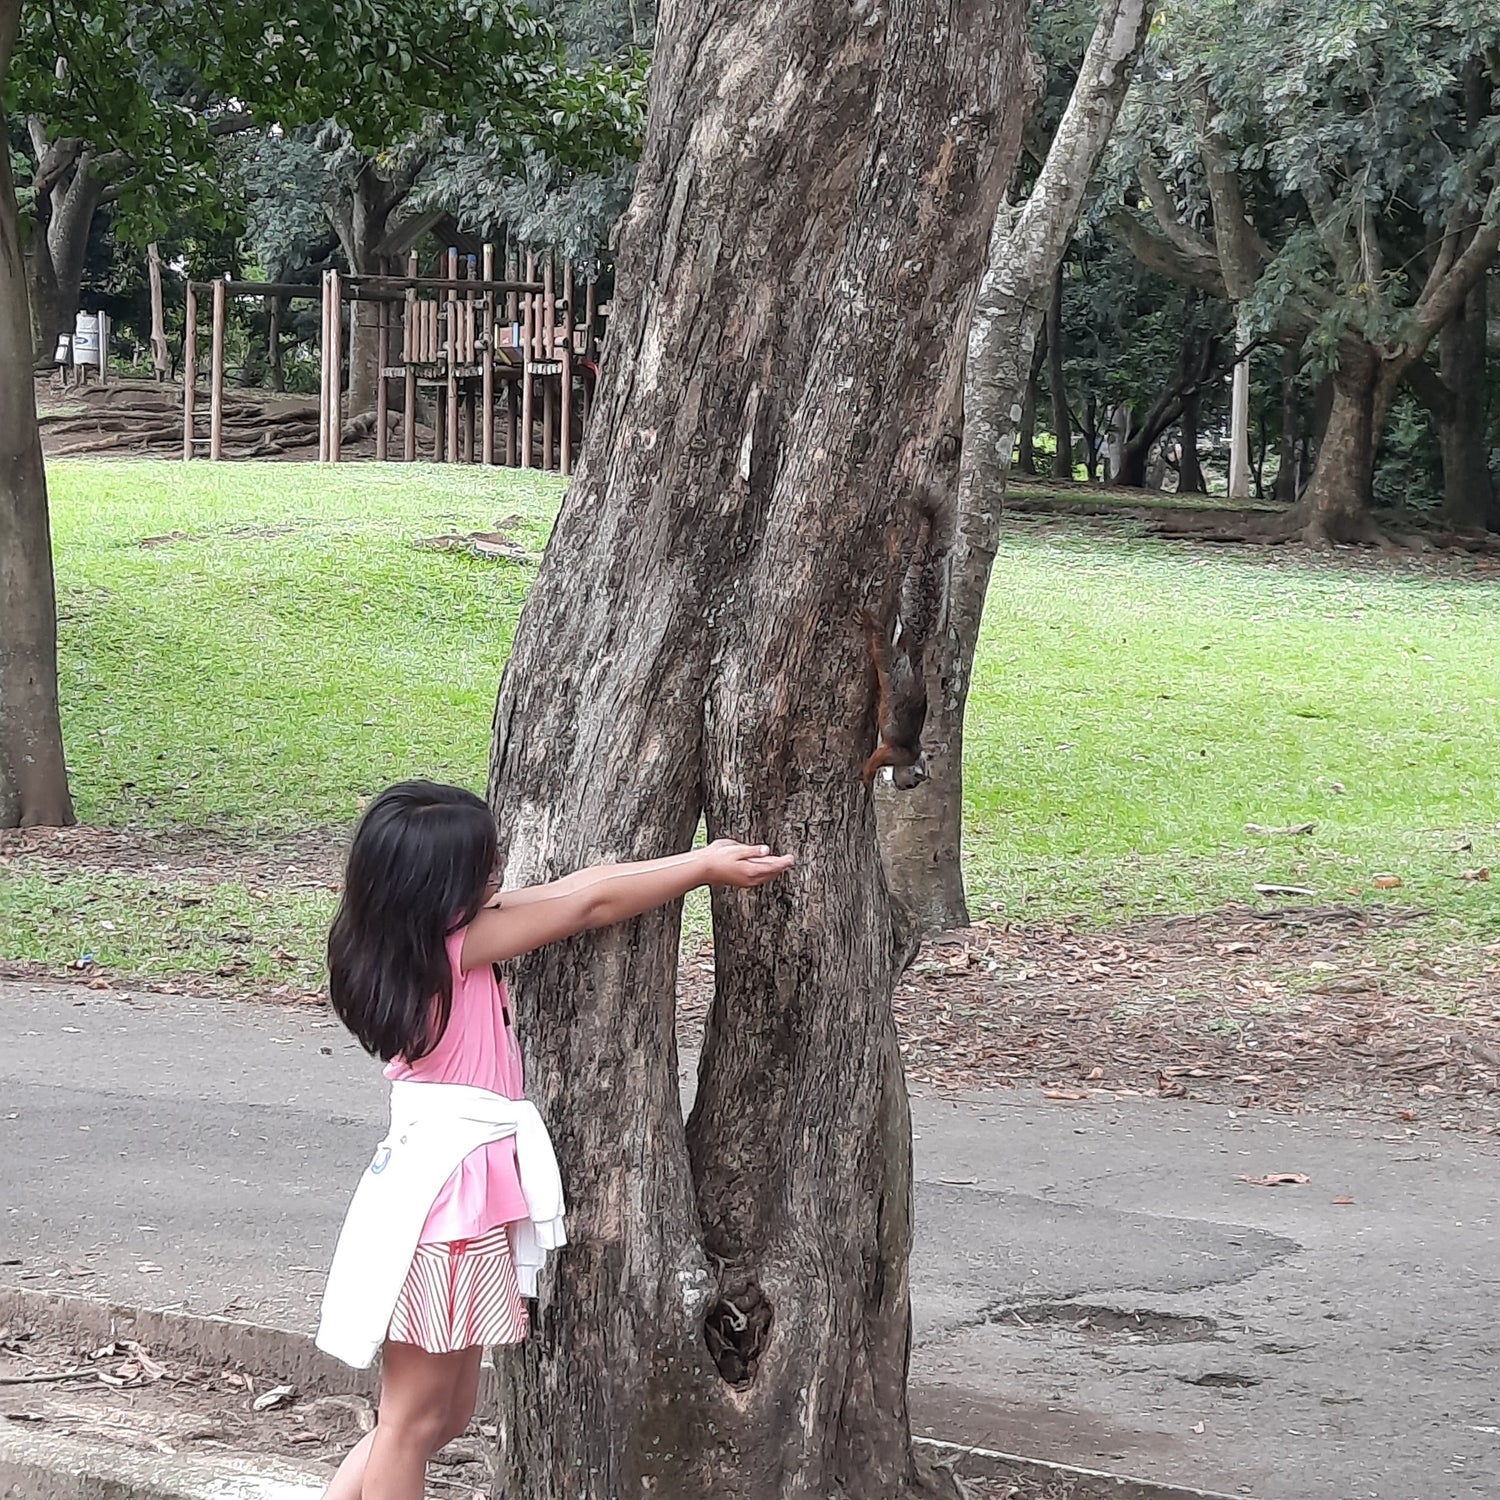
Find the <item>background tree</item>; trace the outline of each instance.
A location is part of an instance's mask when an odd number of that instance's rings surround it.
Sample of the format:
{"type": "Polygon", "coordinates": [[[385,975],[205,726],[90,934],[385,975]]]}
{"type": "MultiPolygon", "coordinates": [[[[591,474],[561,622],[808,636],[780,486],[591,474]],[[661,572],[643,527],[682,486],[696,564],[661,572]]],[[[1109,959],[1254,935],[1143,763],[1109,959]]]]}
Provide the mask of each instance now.
{"type": "MultiPolygon", "coordinates": [[[[601,152],[618,154],[639,127],[639,84],[606,67],[577,72],[549,27],[515,0],[389,0],[298,8],[277,0],[221,6],[183,0],[148,6],[129,0],[56,0],[47,6],[8,2],[5,86],[7,123],[43,121],[47,144],[68,143],[64,153],[96,175],[105,162],[128,173],[119,183],[118,209],[146,227],[158,224],[169,187],[186,194],[202,179],[205,145],[229,117],[283,129],[333,118],[354,143],[372,150],[405,139],[437,118],[479,120],[524,151],[538,146],[588,161],[601,152]],[[192,105],[173,104],[177,87],[191,90],[192,105]]],[[[56,705],[54,588],[29,352],[32,341],[19,209],[7,156],[0,206],[0,245],[16,250],[0,267],[0,334],[11,340],[16,325],[28,328],[26,359],[13,343],[0,344],[0,409],[8,419],[4,440],[14,458],[0,478],[0,538],[16,540],[6,553],[7,587],[0,599],[0,703],[6,707],[5,757],[0,766],[0,822],[70,819],[56,705]]],[[[33,204],[46,202],[47,181],[33,182],[33,204]]]]}
{"type": "Polygon", "coordinates": [[[1305,349],[1331,373],[1331,398],[1308,487],[1277,531],[1319,542],[1380,539],[1371,515],[1376,448],[1397,391],[1445,325],[1463,310],[1500,250],[1500,121],[1493,108],[1500,24],[1488,3],[1436,0],[1400,6],[1369,6],[1350,0],[1196,0],[1169,13],[1152,55],[1152,88],[1142,91],[1124,149],[1133,159],[1143,209],[1130,229],[1138,246],[1185,282],[1221,292],[1235,307],[1240,344],[1262,334],[1305,349]]]}
{"type": "MultiPolygon", "coordinates": [[[[56,614],[44,472],[31,375],[31,332],[15,190],[8,150],[0,154],[0,827],[73,822],[57,707],[55,630],[56,614]]],[[[6,88],[20,21],[20,0],[0,0],[0,94],[6,88]]]]}
{"type": "Polygon", "coordinates": [[[968,915],[961,866],[963,789],[962,756],[964,709],[996,550],[1007,479],[1038,333],[1054,302],[1059,268],[1081,212],[1090,179],[1107,142],[1150,28],[1154,6],[1147,0],[1106,0],[1040,172],[1023,204],[1007,207],[996,219],[969,337],[962,397],[962,457],[956,493],[957,522],[946,614],[929,670],[928,711],[923,743],[929,759],[929,780],[908,792],[887,791],[881,805],[887,871],[894,891],[925,930],[967,925],[968,915]]]}
{"type": "Polygon", "coordinates": [[[900,956],[859,768],[874,739],[871,673],[857,606],[890,612],[915,520],[908,489],[932,482],[991,220],[1017,150],[1029,68],[1020,0],[953,9],[930,0],[897,0],[876,10],[827,0],[679,0],[662,13],[645,149],[618,256],[612,349],[590,439],[526,606],[498,697],[491,786],[513,878],[537,879],[600,855],[643,857],[686,847],[699,821],[796,852],[800,864],[773,895],[715,897],[716,988],[690,1121],[681,1119],[673,1035],[679,912],[669,911],[525,959],[518,984],[547,1115],[571,1172],[578,1234],[540,1310],[534,1337],[503,1370],[506,1491],[536,1496],[896,1497],[954,1489],[913,1459],[904,1388],[909,1341],[910,1129],[890,1002],[900,956]]]}

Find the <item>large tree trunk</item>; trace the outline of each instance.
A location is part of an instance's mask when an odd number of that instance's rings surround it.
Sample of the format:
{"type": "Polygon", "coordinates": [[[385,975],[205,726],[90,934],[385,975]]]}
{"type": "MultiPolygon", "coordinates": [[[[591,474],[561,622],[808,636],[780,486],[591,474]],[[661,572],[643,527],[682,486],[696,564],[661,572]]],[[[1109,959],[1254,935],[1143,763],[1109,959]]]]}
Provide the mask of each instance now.
{"type": "Polygon", "coordinates": [[[1338,366],[1332,377],[1331,400],[1313,471],[1303,495],[1275,528],[1280,536],[1293,536],[1322,547],[1332,543],[1378,542],[1383,539],[1371,516],[1375,450],[1398,372],[1383,370],[1377,351],[1368,344],[1348,336],[1341,345],[1338,366]]]}
{"type": "Polygon", "coordinates": [[[910,1132],[889,998],[901,956],[859,767],[873,745],[873,683],[857,609],[891,610],[915,519],[910,490],[934,485],[939,416],[960,384],[963,341],[989,227],[1018,146],[1028,65],[1021,0],[954,9],[940,0],[897,0],[879,9],[824,0],[675,0],[661,15],[643,160],[621,238],[609,361],[590,439],[526,606],[498,700],[490,784],[512,877],[530,880],[597,858],[652,856],[685,847],[697,824],[795,851],[799,865],[774,891],[715,896],[716,985],[692,1119],[683,1127],[673,1037],[679,914],[675,909],[527,957],[517,978],[534,1079],[570,1182],[573,1244],[558,1260],[529,1343],[501,1365],[503,1492],[535,1499],[887,1500],[954,1487],[914,1458],[904,1391],[909,1344],[910,1132]]]}
{"type": "Polygon", "coordinates": [[[1025,206],[997,216],[971,330],[963,393],[964,435],[947,618],[928,668],[927,721],[923,736],[930,777],[910,792],[885,792],[879,805],[887,877],[899,901],[925,931],[968,925],[969,916],[961,863],[963,815],[963,725],[972,669],[995,556],[1021,392],[1030,369],[1033,347],[1050,302],[1057,272],[1077,222],[1087,184],[1108,139],[1145,40],[1154,7],[1149,0],[1106,0],[1055,139],[1025,206]]]}
{"type": "Polygon", "coordinates": [[[1045,332],[1053,430],[1056,441],[1052,471],[1054,478],[1072,480],[1074,473],[1073,435],[1070,410],[1068,405],[1064,361],[1065,356],[1062,295],[1063,291],[1062,269],[1060,263],[1054,281],[1046,319],[1045,332]]]}
{"type": "MultiPolygon", "coordinates": [[[[18,210],[8,151],[0,154],[0,827],[70,824],[73,820],[57,705],[56,611],[45,479],[35,406],[31,332],[18,210]]],[[[0,0],[0,88],[4,82],[19,23],[20,0],[0,0]]]]}
{"type": "Polygon", "coordinates": [[[1500,509],[1489,465],[1489,393],[1487,363],[1487,278],[1479,277],[1466,300],[1439,334],[1439,376],[1450,395],[1436,419],[1442,459],[1444,491],[1443,516],[1453,527],[1465,531],[1500,530],[1500,509]]]}

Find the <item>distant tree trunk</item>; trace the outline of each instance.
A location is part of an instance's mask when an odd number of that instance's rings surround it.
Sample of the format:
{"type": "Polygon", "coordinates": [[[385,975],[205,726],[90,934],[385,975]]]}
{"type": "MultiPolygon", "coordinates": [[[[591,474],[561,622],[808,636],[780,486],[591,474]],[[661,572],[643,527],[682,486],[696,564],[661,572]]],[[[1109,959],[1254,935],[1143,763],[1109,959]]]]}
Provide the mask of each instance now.
{"type": "Polygon", "coordinates": [[[880,818],[887,876],[900,903],[926,931],[967,925],[968,909],[961,864],[964,716],[977,643],[995,557],[1018,412],[1039,329],[1051,303],[1059,267],[1074,230],[1088,183],[1111,132],[1148,32],[1154,7],[1149,0],[1106,0],[1052,146],[1025,206],[1003,210],[997,217],[971,329],[963,391],[963,447],[946,624],[928,666],[928,715],[923,737],[930,778],[909,792],[881,791],[880,818]]]}
{"type": "MultiPolygon", "coordinates": [[[[19,216],[9,151],[0,153],[0,827],[71,824],[74,819],[63,752],[57,699],[56,608],[45,476],[36,415],[32,366],[33,348],[19,216]]],[[[3,87],[19,26],[20,0],[0,0],[0,91],[3,87]]]]}
{"type": "Polygon", "coordinates": [[[1443,516],[1456,529],[1469,531],[1500,530],[1500,509],[1489,463],[1489,388],[1487,364],[1487,333],[1488,311],[1486,278],[1480,278],[1454,317],[1444,327],[1439,336],[1439,377],[1452,398],[1436,421],[1442,457],[1444,491],[1443,516]]]}
{"type": "Polygon", "coordinates": [[[1207,487],[1199,458],[1199,417],[1201,397],[1195,390],[1184,398],[1180,421],[1181,443],[1182,447],[1179,465],[1179,493],[1207,494],[1207,487]]]}
{"type": "Polygon", "coordinates": [[[1017,446],[1015,468],[1019,473],[1034,477],[1037,471],[1035,460],[1035,430],[1039,376],[1046,350],[1046,333],[1044,329],[1033,356],[1032,363],[1023,401],[1017,446]]]}
{"type": "Polygon", "coordinates": [[[1088,479],[1091,484],[1098,482],[1099,468],[1098,396],[1091,391],[1085,405],[1083,432],[1085,444],[1085,465],[1088,479]]]}
{"type": "Polygon", "coordinates": [[[167,380],[170,369],[170,358],[166,333],[160,252],[156,241],[151,241],[147,250],[151,330],[150,339],[154,376],[159,384],[167,380]]]}
{"type": "Polygon", "coordinates": [[[1056,441],[1052,470],[1054,478],[1072,480],[1074,472],[1073,436],[1070,410],[1068,405],[1064,363],[1065,355],[1065,339],[1062,315],[1063,276],[1060,264],[1054,280],[1045,326],[1045,334],[1052,413],[1052,426],[1056,441]]]}
{"type": "Polygon", "coordinates": [[[538,879],[592,859],[653,856],[684,848],[698,825],[792,850],[800,863],[778,888],[713,898],[716,980],[691,1121],[680,1115],[673,1016],[681,911],[670,910],[531,954],[517,965],[523,1020],[544,1110],[570,1183],[573,1244],[557,1259],[529,1342],[500,1363],[501,1492],[534,1500],[836,1500],[957,1494],[955,1481],[914,1454],[904,1389],[910,1346],[911,1127],[889,999],[902,956],[859,769],[873,741],[873,677],[857,609],[891,609],[916,518],[908,494],[931,487],[990,225],[1017,150],[1027,94],[1026,14],[1020,0],[954,8],[935,0],[895,0],[877,9],[818,0],[676,0],[661,14],[642,164],[622,230],[610,341],[631,356],[608,362],[590,437],[523,613],[497,701],[490,786],[512,879],[538,879]]]}
{"type": "Polygon", "coordinates": [[[1298,455],[1299,450],[1301,407],[1299,399],[1298,382],[1301,366],[1301,353],[1295,345],[1285,345],[1281,351],[1279,461],[1273,499],[1287,506],[1294,502],[1299,491],[1298,455]]]}
{"type": "Polygon", "coordinates": [[[1131,414],[1117,473],[1113,477],[1113,482],[1125,488],[1147,488],[1148,469],[1158,442],[1168,429],[1182,419],[1185,401],[1198,394],[1217,369],[1218,338],[1206,329],[1190,324],[1183,333],[1177,368],[1171,382],[1145,411],[1131,414]]]}
{"type": "Polygon", "coordinates": [[[282,321],[285,308],[289,305],[286,299],[278,297],[269,299],[267,343],[269,382],[271,391],[279,393],[285,391],[282,342],[282,321]]]}
{"type": "MultiPolygon", "coordinates": [[[[384,177],[373,160],[362,159],[329,216],[351,272],[377,276],[387,269],[377,250],[387,234],[392,216],[408,197],[414,172],[405,172],[396,179],[384,177]]],[[[345,409],[350,419],[375,409],[378,343],[375,303],[354,301],[349,304],[348,381],[345,409]]]]}
{"type": "Polygon", "coordinates": [[[1341,347],[1339,365],[1332,378],[1332,392],[1327,421],[1310,480],[1300,500],[1289,510],[1283,530],[1315,544],[1379,541],[1381,536],[1372,519],[1374,458],[1379,435],[1394,386],[1382,370],[1378,352],[1369,344],[1347,336],[1341,347]]]}
{"type": "Polygon", "coordinates": [[[96,173],[94,153],[76,141],[48,142],[44,126],[34,118],[29,125],[39,187],[34,196],[36,223],[27,245],[33,354],[36,364],[51,364],[60,334],[72,334],[81,301],[81,289],[92,222],[108,186],[96,173]]]}

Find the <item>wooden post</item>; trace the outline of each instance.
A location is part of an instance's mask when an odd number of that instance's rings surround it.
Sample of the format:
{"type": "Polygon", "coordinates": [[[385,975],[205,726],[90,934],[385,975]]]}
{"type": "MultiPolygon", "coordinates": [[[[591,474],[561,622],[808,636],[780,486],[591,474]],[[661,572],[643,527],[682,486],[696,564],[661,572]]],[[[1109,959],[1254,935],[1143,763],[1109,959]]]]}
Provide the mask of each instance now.
{"type": "MultiPolygon", "coordinates": [[[[458,296],[456,285],[450,284],[447,296],[447,335],[446,339],[447,371],[446,400],[446,462],[457,462],[458,452],[459,424],[457,362],[460,355],[460,343],[458,325],[458,296]]],[[[456,283],[458,275],[458,253],[456,247],[450,247],[447,257],[447,276],[450,283],[456,283]]]]}
{"type": "Polygon", "coordinates": [[[386,370],[389,361],[390,303],[382,301],[377,304],[377,333],[376,450],[375,456],[378,461],[385,462],[388,456],[387,420],[388,416],[388,394],[386,370]]]}
{"type": "Polygon", "coordinates": [[[559,355],[561,364],[560,387],[560,468],[564,477],[570,476],[572,471],[572,439],[574,324],[574,276],[571,262],[566,262],[564,269],[563,333],[559,355]]]}
{"type": "Polygon", "coordinates": [[[157,242],[153,240],[148,246],[148,271],[151,326],[150,338],[154,377],[158,384],[165,382],[169,373],[170,362],[165,325],[160,252],[157,242]]]}
{"type": "Polygon", "coordinates": [[[329,418],[329,381],[328,377],[330,346],[328,303],[329,273],[326,269],[321,278],[320,336],[319,441],[319,463],[327,462],[329,454],[328,432],[329,418]]]}
{"type": "MultiPolygon", "coordinates": [[[[556,359],[556,305],[554,285],[554,265],[553,250],[548,247],[543,266],[541,357],[551,363],[556,359]]],[[[550,473],[555,467],[555,436],[557,409],[554,377],[549,372],[543,386],[542,450],[542,469],[550,473]]]]}
{"type": "MultiPolygon", "coordinates": [[[[521,310],[522,382],[521,417],[521,467],[530,469],[533,463],[533,421],[535,396],[533,366],[536,357],[533,334],[536,295],[529,291],[522,294],[521,310]]],[[[528,250],[525,259],[525,281],[532,282],[535,276],[535,254],[528,250]]]]}
{"type": "MultiPolygon", "coordinates": [[[[1250,372],[1249,357],[1240,360],[1233,368],[1231,411],[1231,443],[1228,494],[1231,499],[1247,499],[1250,493],[1249,430],[1250,372]]],[[[1248,329],[1237,330],[1238,347],[1244,348],[1250,340],[1248,329]]]]}
{"type": "Polygon", "coordinates": [[[329,272],[329,287],[328,291],[331,353],[329,364],[330,371],[329,462],[340,462],[343,419],[342,380],[342,302],[340,273],[335,269],[329,272]]]}
{"type": "Polygon", "coordinates": [[[222,277],[215,280],[213,287],[212,310],[210,414],[210,459],[217,462],[222,456],[224,385],[224,352],[226,311],[225,282],[222,277]]]}
{"type": "Polygon", "coordinates": [[[278,393],[284,390],[283,358],[281,341],[282,299],[276,295],[266,299],[268,324],[267,342],[269,374],[271,389],[278,393]]]}
{"type": "MultiPolygon", "coordinates": [[[[404,393],[405,406],[403,440],[403,458],[408,462],[416,461],[417,388],[415,367],[417,359],[417,304],[415,287],[406,291],[404,335],[403,341],[405,350],[404,393]]],[[[419,266],[417,251],[411,251],[408,258],[407,274],[415,280],[419,266]]]]}
{"type": "MultiPolygon", "coordinates": [[[[494,464],[494,366],[496,335],[495,295],[492,289],[487,287],[483,300],[484,324],[481,394],[482,463],[488,467],[494,464]]],[[[494,246],[486,243],[483,254],[483,275],[486,282],[494,281],[494,246]]]]}
{"type": "Polygon", "coordinates": [[[591,359],[597,358],[596,350],[598,299],[597,281],[592,277],[587,280],[586,293],[584,357],[591,359]]]}
{"type": "Polygon", "coordinates": [[[187,462],[194,458],[196,390],[197,338],[197,295],[193,283],[188,281],[186,291],[183,355],[183,458],[187,462]]]}

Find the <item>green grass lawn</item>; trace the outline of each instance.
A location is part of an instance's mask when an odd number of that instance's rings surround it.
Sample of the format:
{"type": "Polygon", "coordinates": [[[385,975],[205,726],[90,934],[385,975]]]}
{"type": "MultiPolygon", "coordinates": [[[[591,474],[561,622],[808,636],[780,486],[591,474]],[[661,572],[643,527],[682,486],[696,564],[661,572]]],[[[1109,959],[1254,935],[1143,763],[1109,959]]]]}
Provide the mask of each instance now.
{"type": "MultiPolygon", "coordinates": [[[[1127,531],[1037,525],[1015,520],[1001,548],[975,676],[968,735],[969,872],[976,905],[1039,921],[1078,912],[1095,921],[1251,899],[1256,881],[1310,886],[1321,899],[1413,902],[1433,909],[1442,934],[1472,942],[1497,934],[1493,886],[1457,879],[1464,869],[1500,863],[1500,812],[1492,770],[1500,761],[1500,601],[1495,584],[1396,564],[1385,568],[1132,538],[1127,531]],[[1283,825],[1317,821],[1313,836],[1293,841],[1247,835],[1244,824],[1283,825]],[[1375,894],[1369,880],[1385,871],[1403,877],[1399,892],[1375,894]]],[[[416,548],[418,538],[510,524],[515,537],[539,552],[562,489],[555,480],[473,468],[71,462],[51,465],[65,730],[80,816],[91,823],[202,831],[251,843],[349,824],[361,798],[396,778],[419,773],[482,786],[495,688],[531,572],[526,566],[416,548]]],[[[126,971],[314,976],[327,892],[273,889],[251,878],[214,889],[205,905],[168,880],[16,866],[0,871],[0,956],[69,961],[86,951],[126,971]]]]}

